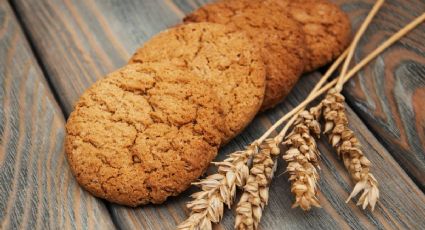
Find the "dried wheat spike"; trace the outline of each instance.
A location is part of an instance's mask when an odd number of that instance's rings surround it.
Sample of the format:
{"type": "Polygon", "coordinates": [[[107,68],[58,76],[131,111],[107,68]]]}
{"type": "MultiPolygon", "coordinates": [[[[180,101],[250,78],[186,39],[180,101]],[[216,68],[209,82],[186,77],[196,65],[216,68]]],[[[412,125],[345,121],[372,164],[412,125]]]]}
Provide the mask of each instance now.
{"type": "Polygon", "coordinates": [[[187,204],[187,208],[191,210],[190,217],[180,224],[177,229],[203,230],[212,228],[212,223],[218,223],[222,218],[225,204],[230,208],[233,202],[236,191],[236,186],[243,187],[245,184],[249,175],[248,160],[259,151],[257,145],[255,142],[243,151],[238,151],[231,154],[224,161],[214,164],[218,166],[218,172],[194,184],[200,187],[201,191],[192,194],[193,200],[187,204]]]}
{"type": "Polygon", "coordinates": [[[298,206],[305,211],[310,210],[313,206],[320,207],[319,201],[317,197],[317,181],[319,178],[316,168],[319,168],[318,163],[320,154],[317,147],[315,139],[311,134],[314,134],[320,137],[320,126],[317,120],[321,113],[322,107],[320,103],[318,106],[314,107],[309,111],[305,110],[300,113],[294,124],[295,125],[292,131],[286,138],[284,144],[288,146],[288,149],[283,156],[283,158],[288,164],[286,170],[290,175],[289,179],[291,182],[291,191],[295,196],[295,201],[292,207],[294,208],[298,206]]]}
{"type": "Polygon", "coordinates": [[[325,129],[324,133],[328,134],[330,142],[342,159],[346,168],[350,174],[351,177],[356,183],[355,187],[347,200],[347,202],[362,191],[363,192],[359,199],[357,205],[361,205],[364,210],[369,204],[372,210],[373,210],[379,197],[378,182],[370,172],[370,167],[371,163],[362,152],[360,143],[353,132],[348,126],[348,120],[345,113],[344,96],[334,89],[330,89],[325,98],[322,102],[324,107],[323,113],[325,121],[325,129]]]}
{"type": "Polygon", "coordinates": [[[272,157],[277,156],[280,152],[277,141],[273,139],[267,139],[261,147],[261,151],[254,156],[253,163],[246,185],[244,186],[244,190],[236,209],[235,229],[257,229],[262,215],[262,211],[268,201],[269,195],[269,185],[272,179],[276,167],[276,163],[272,157]]]}

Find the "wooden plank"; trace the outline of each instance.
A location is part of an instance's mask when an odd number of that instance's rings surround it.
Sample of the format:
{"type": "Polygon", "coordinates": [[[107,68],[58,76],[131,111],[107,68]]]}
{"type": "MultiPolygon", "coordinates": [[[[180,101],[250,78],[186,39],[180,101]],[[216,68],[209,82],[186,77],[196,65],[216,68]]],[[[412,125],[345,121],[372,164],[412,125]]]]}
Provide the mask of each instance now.
{"type": "Polygon", "coordinates": [[[64,118],[50,91],[48,86],[10,7],[6,1],[0,1],[0,148],[0,229],[92,229],[98,227],[111,230],[114,226],[105,205],[80,188],[73,178],[67,165],[63,149],[64,129],[64,118]]]}
{"type": "MultiPolygon", "coordinates": [[[[31,34],[31,38],[68,113],[71,111],[72,105],[82,91],[104,74],[124,64],[131,53],[144,41],[164,28],[178,23],[183,14],[200,5],[199,1],[159,1],[146,1],[126,0],[118,2],[110,0],[86,1],[71,1],[49,0],[39,1],[17,0],[15,4],[31,34]]],[[[372,227],[385,228],[415,228],[425,224],[423,217],[425,213],[425,196],[351,110],[349,110],[350,121],[365,147],[365,152],[374,165],[373,171],[381,184],[382,198],[375,212],[362,211],[351,203],[347,205],[343,202],[351,190],[352,185],[343,167],[328,144],[323,139],[318,145],[323,154],[322,178],[320,185],[322,192],[320,196],[323,208],[306,213],[299,210],[290,208],[292,200],[286,175],[277,176],[272,185],[270,203],[265,212],[262,223],[263,229],[273,229],[292,228],[299,229],[312,228],[327,229],[348,228],[367,229],[372,227]]],[[[183,204],[189,200],[188,195],[196,189],[191,189],[180,196],[172,199],[161,205],[149,205],[133,209],[111,204],[110,209],[118,225],[124,229],[136,228],[147,229],[173,229],[187,214],[183,204]]],[[[307,76],[301,81],[288,99],[277,108],[259,115],[246,131],[222,149],[218,159],[223,159],[227,153],[240,149],[258,136],[280,116],[303,99],[319,76],[307,76]]],[[[231,229],[233,225],[233,216],[227,211],[223,223],[219,227],[231,229]]],[[[278,172],[282,172],[284,166],[281,162],[278,172]]]]}
{"type": "MultiPolygon", "coordinates": [[[[425,24],[423,24],[389,49],[375,61],[362,71],[356,79],[350,82],[344,93],[348,97],[348,102],[399,163],[423,190],[425,189],[425,112],[423,105],[425,94],[425,24]]],[[[425,1],[417,0],[392,0],[386,2],[360,43],[355,55],[356,62],[369,53],[391,35],[425,11],[425,1]]],[[[365,17],[375,1],[371,0],[360,1],[354,0],[333,0],[349,13],[354,28],[357,28],[365,17]]]]}

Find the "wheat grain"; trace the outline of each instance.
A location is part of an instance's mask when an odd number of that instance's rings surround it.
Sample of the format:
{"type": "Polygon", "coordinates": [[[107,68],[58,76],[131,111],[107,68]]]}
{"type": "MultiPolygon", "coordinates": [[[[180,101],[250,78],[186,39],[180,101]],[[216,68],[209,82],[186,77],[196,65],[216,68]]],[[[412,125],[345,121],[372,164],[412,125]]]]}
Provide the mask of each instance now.
{"type": "Polygon", "coordinates": [[[274,139],[266,139],[264,144],[260,148],[260,152],[253,157],[253,164],[247,182],[243,188],[244,191],[237,205],[236,211],[235,228],[238,229],[257,229],[261,218],[263,209],[268,202],[269,196],[269,185],[273,177],[273,175],[277,165],[273,158],[279,154],[280,150],[278,147],[278,142],[274,139]]]}
{"type": "Polygon", "coordinates": [[[291,191],[295,196],[295,201],[292,207],[294,208],[299,206],[302,210],[310,210],[312,206],[320,207],[319,201],[317,197],[317,183],[319,176],[317,171],[320,153],[317,148],[316,142],[312,134],[320,137],[320,126],[317,120],[321,113],[321,103],[319,105],[310,109],[310,111],[305,110],[300,112],[294,124],[294,128],[286,138],[284,144],[287,145],[288,149],[282,157],[288,164],[286,170],[289,174],[289,179],[291,182],[291,191]]]}
{"type": "Polygon", "coordinates": [[[345,98],[335,89],[331,89],[322,102],[324,107],[323,112],[325,122],[326,120],[324,133],[328,134],[330,143],[336,150],[340,158],[342,158],[343,162],[351,177],[356,184],[352,192],[347,200],[347,202],[362,191],[363,192],[359,199],[357,205],[362,205],[363,210],[369,205],[373,211],[379,196],[378,182],[370,172],[371,163],[362,152],[360,143],[353,132],[348,126],[348,120],[345,113],[345,98]]]}
{"type": "Polygon", "coordinates": [[[243,151],[238,151],[231,154],[222,162],[214,163],[218,168],[217,173],[211,175],[200,181],[192,184],[200,187],[201,191],[195,193],[191,196],[194,200],[190,201],[187,206],[191,211],[190,217],[180,224],[176,229],[211,229],[213,223],[218,223],[223,215],[223,207],[225,203],[230,208],[233,202],[237,186],[242,187],[244,186],[249,175],[248,161],[252,156],[258,152],[258,147],[256,141],[243,151]]]}

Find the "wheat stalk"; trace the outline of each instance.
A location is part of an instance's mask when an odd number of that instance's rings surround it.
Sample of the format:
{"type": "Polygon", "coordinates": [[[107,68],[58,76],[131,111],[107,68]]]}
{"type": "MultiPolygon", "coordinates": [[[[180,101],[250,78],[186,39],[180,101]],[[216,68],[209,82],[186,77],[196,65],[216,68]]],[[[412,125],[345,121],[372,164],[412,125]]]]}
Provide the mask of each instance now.
{"type": "Polygon", "coordinates": [[[273,175],[277,165],[273,158],[279,154],[280,150],[278,146],[279,142],[272,138],[270,139],[266,139],[264,144],[260,148],[260,152],[253,157],[253,164],[247,182],[243,188],[244,191],[237,205],[236,212],[235,229],[257,229],[262,215],[262,210],[267,204],[269,197],[269,185],[273,177],[273,175]]]}
{"type": "MultiPolygon", "coordinates": [[[[316,196],[317,192],[317,183],[319,176],[317,172],[318,164],[318,159],[320,154],[317,148],[315,140],[311,135],[311,132],[318,137],[320,136],[320,125],[317,120],[321,114],[322,107],[320,103],[319,105],[310,109],[310,111],[304,110],[294,115],[288,122],[276,138],[280,144],[285,137],[286,140],[283,144],[287,145],[288,149],[282,157],[287,163],[286,172],[290,173],[289,180],[291,183],[291,191],[295,196],[295,201],[292,207],[300,207],[304,210],[310,210],[312,206],[321,207],[316,196]],[[289,129],[294,124],[295,126],[288,136],[284,137],[289,129]]],[[[306,100],[315,96],[314,95],[323,85],[335,71],[348,54],[348,48],[329,68],[312,90],[306,100]]]]}
{"type": "Polygon", "coordinates": [[[348,52],[347,57],[343,65],[341,70],[340,77],[338,78],[336,86],[335,85],[336,90],[341,91],[343,87],[344,83],[344,78],[347,73],[350,62],[353,56],[358,43],[374,17],[382,6],[384,2],[384,0],[377,0],[372,8],[369,12],[365,19],[356,33],[348,49],[348,52]]]}
{"type": "Polygon", "coordinates": [[[363,190],[363,193],[359,199],[357,205],[362,205],[364,210],[369,204],[373,211],[379,196],[378,182],[370,172],[370,161],[364,155],[360,148],[361,146],[353,131],[348,126],[348,120],[345,113],[345,97],[340,93],[343,89],[344,79],[347,73],[349,65],[353,56],[358,43],[363,34],[366,30],[371,21],[383,4],[385,0],[377,0],[356,34],[349,48],[348,54],[342,68],[341,73],[334,88],[329,90],[325,98],[322,102],[324,108],[323,113],[326,122],[324,133],[328,133],[329,140],[343,161],[345,166],[349,172],[351,177],[356,183],[355,187],[346,202],[363,190]]]}

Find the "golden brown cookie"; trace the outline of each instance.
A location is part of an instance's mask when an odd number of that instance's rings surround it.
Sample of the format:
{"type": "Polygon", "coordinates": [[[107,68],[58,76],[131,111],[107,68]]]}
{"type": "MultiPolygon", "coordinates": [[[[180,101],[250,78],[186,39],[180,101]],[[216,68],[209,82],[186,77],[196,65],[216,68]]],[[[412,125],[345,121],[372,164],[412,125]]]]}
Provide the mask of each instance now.
{"type": "Polygon", "coordinates": [[[129,63],[144,63],[155,62],[159,60],[168,60],[182,67],[190,70],[199,77],[206,80],[212,84],[219,97],[225,118],[225,128],[227,129],[223,134],[225,143],[234,137],[248,125],[257,113],[261,105],[263,99],[265,87],[265,69],[258,50],[243,32],[233,32],[228,30],[226,26],[210,23],[195,23],[197,24],[183,25],[172,28],[160,33],[144,44],[134,55],[129,63]]]}
{"type": "Polygon", "coordinates": [[[69,118],[66,127],[67,133],[65,145],[67,157],[73,173],[80,184],[94,195],[112,202],[132,206],[149,203],[160,203],[170,196],[174,196],[183,191],[206,170],[209,163],[216,155],[222,137],[219,129],[223,124],[221,110],[215,93],[207,83],[183,70],[168,63],[131,64],[112,73],[92,86],[81,96],[69,118]]]}
{"type": "MultiPolygon", "coordinates": [[[[308,52],[307,59],[308,61],[305,68],[305,72],[312,71],[327,64],[339,56],[343,52],[350,42],[351,25],[347,15],[337,6],[326,0],[264,0],[265,4],[272,8],[280,8],[275,6],[279,4],[281,11],[286,11],[297,21],[302,24],[303,31],[305,34],[308,52]]],[[[259,0],[251,0],[255,2],[259,0]]]]}
{"type": "Polygon", "coordinates": [[[184,20],[186,22],[203,22],[205,21],[224,24],[233,29],[246,32],[253,42],[259,46],[261,51],[261,55],[266,66],[266,92],[262,108],[262,110],[273,107],[287,95],[295,84],[304,70],[305,48],[304,36],[298,23],[290,17],[279,8],[270,8],[266,5],[256,1],[225,0],[207,4],[187,16],[184,20]]]}

